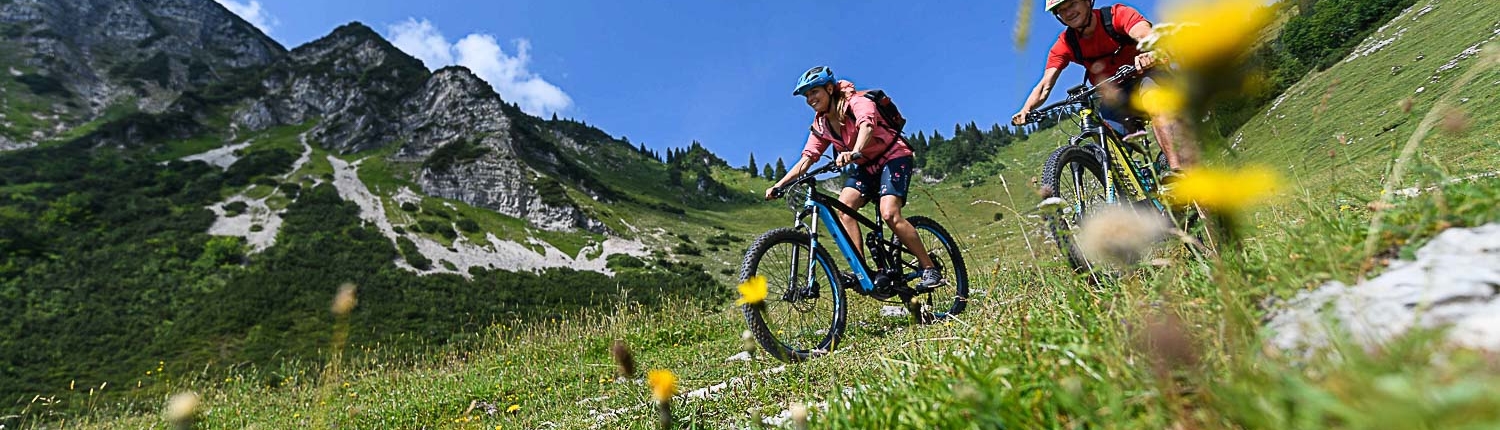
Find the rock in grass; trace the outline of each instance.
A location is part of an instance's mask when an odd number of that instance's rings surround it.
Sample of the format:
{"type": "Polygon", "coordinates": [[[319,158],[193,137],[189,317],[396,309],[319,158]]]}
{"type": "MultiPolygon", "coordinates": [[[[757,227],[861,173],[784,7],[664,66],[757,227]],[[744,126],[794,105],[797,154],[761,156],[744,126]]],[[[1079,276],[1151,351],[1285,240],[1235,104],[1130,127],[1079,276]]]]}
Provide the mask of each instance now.
{"type": "Polygon", "coordinates": [[[1355,341],[1368,348],[1376,347],[1417,327],[1429,329],[1447,328],[1446,341],[1461,347],[1500,352],[1500,224],[1489,224],[1478,228],[1446,230],[1416,252],[1416,261],[1393,263],[1385,273],[1358,285],[1348,286],[1336,281],[1327,283],[1315,290],[1302,292],[1273,311],[1267,328],[1272,332],[1271,343],[1282,350],[1297,351],[1304,355],[1329,346],[1331,333],[1346,333],[1355,341]]]}

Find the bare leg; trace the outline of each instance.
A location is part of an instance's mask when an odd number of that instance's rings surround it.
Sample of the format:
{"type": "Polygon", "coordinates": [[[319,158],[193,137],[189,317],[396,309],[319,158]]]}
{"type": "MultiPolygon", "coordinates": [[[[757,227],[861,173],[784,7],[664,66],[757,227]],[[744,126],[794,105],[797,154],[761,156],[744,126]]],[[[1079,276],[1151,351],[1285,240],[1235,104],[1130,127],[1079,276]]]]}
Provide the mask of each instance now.
{"type": "MultiPolygon", "coordinates": [[[[863,259],[863,241],[861,237],[859,223],[852,216],[839,212],[839,221],[843,228],[850,238],[858,258],[863,259]]],[[[856,210],[862,207],[866,202],[859,191],[854,188],[844,188],[841,192],[839,198],[840,202],[856,210]]]]}
{"type": "Polygon", "coordinates": [[[1183,137],[1180,121],[1171,115],[1160,115],[1153,118],[1153,128],[1171,169],[1181,169],[1184,165],[1188,166],[1195,165],[1197,160],[1197,149],[1189,137],[1183,137]]]}
{"type": "Polygon", "coordinates": [[[900,242],[917,255],[921,267],[925,269],[935,267],[927,251],[917,235],[914,226],[907,221],[901,214],[901,209],[904,199],[896,196],[887,195],[880,198],[880,208],[882,219],[890,226],[900,242]]]}

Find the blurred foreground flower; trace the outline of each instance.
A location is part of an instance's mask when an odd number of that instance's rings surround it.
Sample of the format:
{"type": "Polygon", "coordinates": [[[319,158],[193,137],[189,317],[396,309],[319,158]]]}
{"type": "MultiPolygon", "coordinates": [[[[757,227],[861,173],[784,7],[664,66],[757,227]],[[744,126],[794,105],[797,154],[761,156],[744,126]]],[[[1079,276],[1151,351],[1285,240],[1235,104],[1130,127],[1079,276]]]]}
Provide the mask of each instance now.
{"type": "Polygon", "coordinates": [[[808,416],[809,412],[806,406],[801,403],[794,403],[790,405],[789,411],[793,429],[798,430],[804,430],[808,429],[808,416]]]}
{"type": "Polygon", "coordinates": [[[1016,23],[1013,29],[1013,37],[1014,45],[1017,51],[1024,51],[1026,44],[1029,39],[1031,23],[1030,19],[1033,14],[1034,2],[1028,1],[1018,1],[1019,10],[1016,23]]]}
{"type": "Polygon", "coordinates": [[[1173,183],[1167,194],[1168,200],[1177,205],[1184,206],[1195,203],[1210,211],[1225,213],[1237,213],[1267,198],[1275,192],[1279,185],[1279,178],[1275,173],[1263,167],[1252,166],[1238,170],[1228,170],[1205,167],[1192,168],[1183,173],[1183,178],[1173,183]]]}
{"type": "Polygon", "coordinates": [[[656,369],[648,372],[647,382],[652,391],[652,397],[655,403],[658,414],[658,427],[662,429],[672,428],[673,422],[670,399],[677,394],[676,377],[670,370],[656,369]]]}
{"type": "Polygon", "coordinates": [[[647,378],[647,382],[652,391],[653,400],[660,403],[669,401],[677,392],[677,377],[670,370],[656,369],[649,372],[647,378]]]}
{"type": "Polygon", "coordinates": [[[165,409],[165,414],[168,421],[177,429],[189,429],[193,427],[201,401],[199,396],[195,392],[190,391],[178,393],[174,395],[169,399],[165,409]]]}
{"type": "Polygon", "coordinates": [[[340,286],[330,310],[336,315],[341,316],[348,315],[357,304],[356,292],[357,286],[352,283],[345,283],[340,286]]]}
{"type": "Polygon", "coordinates": [[[634,378],[636,374],[636,364],[632,353],[626,343],[621,339],[616,339],[610,349],[611,354],[617,366],[617,373],[620,378],[634,378]]]}
{"type": "Polygon", "coordinates": [[[1128,206],[1112,205],[1091,215],[1082,222],[1078,236],[1078,245],[1090,261],[1101,260],[1113,264],[1134,265],[1147,255],[1152,246],[1167,235],[1170,230],[1170,222],[1154,210],[1137,210],[1128,206]]]}
{"type": "Polygon", "coordinates": [[[1131,98],[1131,102],[1135,108],[1153,115],[1165,115],[1181,113],[1187,102],[1186,98],[1181,91],[1170,87],[1150,87],[1141,89],[1136,96],[1131,98]]]}
{"type": "Polygon", "coordinates": [[[1170,61],[1186,69],[1203,70],[1237,66],[1241,58],[1257,40],[1261,32],[1273,17],[1269,9],[1263,6],[1263,0],[1225,0],[1209,2],[1189,2],[1165,12],[1166,22],[1157,28],[1157,35],[1146,41],[1149,47],[1165,51],[1170,61]]]}
{"type": "Polygon", "coordinates": [[[767,284],[765,278],[761,276],[755,276],[737,286],[742,297],[735,302],[736,305],[753,305],[762,303],[768,294],[767,289],[767,284]]]}

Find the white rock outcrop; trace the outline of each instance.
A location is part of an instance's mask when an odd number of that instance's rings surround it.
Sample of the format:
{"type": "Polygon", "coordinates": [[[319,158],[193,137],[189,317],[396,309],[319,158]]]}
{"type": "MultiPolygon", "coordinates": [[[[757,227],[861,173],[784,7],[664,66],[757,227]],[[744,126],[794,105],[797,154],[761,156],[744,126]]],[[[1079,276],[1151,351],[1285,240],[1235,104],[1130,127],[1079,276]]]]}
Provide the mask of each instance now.
{"type": "Polygon", "coordinates": [[[1270,342],[1279,349],[1301,351],[1305,354],[1329,346],[1331,338],[1345,334],[1366,347],[1375,347],[1404,334],[1413,328],[1446,329],[1447,341],[1456,346],[1500,353],[1500,224],[1493,223],[1476,228],[1446,230],[1417,251],[1415,261],[1392,263],[1388,271],[1361,284],[1350,286],[1335,281],[1302,293],[1282,304],[1271,314],[1267,328],[1271,333],[1270,342]]]}

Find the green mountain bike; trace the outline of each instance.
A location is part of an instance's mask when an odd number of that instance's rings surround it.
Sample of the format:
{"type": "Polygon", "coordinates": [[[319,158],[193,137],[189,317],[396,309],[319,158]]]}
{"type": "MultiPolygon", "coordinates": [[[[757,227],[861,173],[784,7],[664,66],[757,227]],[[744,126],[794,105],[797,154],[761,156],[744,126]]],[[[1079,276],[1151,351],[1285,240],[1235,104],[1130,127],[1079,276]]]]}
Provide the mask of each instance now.
{"type": "MultiPolygon", "coordinates": [[[[1052,152],[1043,166],[1041,181],[1044,200],[1038,206],[1051,238],[1057,245],[1071,267],[1082,273],[1094,272],[1094,266],[1086,257],[1074,239],[1082,220],[1093,211],[1108,205],[1127,203],[1161,213],[1178,228],[1184,229],[1199,224],[1199,211],[1191,207],[1187,210],[1176,211],[1162,200],[1160,174],[1168,169],[1166,154],[1158,147],[1153,147],[1146,133],[1127,139],[1107,124],[1098,111],[1098,92],[1103,88],[1137,78],[1135,66],[1123,66],[1111,77],[1095,86],[1081,84],[1068,90],[1066,99],[1033,110],[1026,118],[1029,123],[1039,122],[1052,115],[1071,116],[1079,131],[1068,143],[1052,152]]],[[[1141,129],[1150,129],[1143,119],[1138,119],[1141,129]]]]}
{"type": "Polygon", "coordinates": [[[761,347],[783,362],[800,362],[831,351],[837,346],[845,328],[847,311],[846,291],[893,303],[897,300],[920,322],[926,323],[951,317],[964,311],[968,303],[969,286],[965,264],[956,240],[937,221],[921,216],[908,216],[927,252],[947,283],[922,292],[913,288],[920,271],[917,255],[886,230],[878,214],[872,221],[832,196],[817,189],[815,176],[838,171],[839,167],[829,163],[812,170],[772,193],[778,197],[785,195],[795,215],[793,227],[773,229],[761,235],[747,250],[740,272],[741,283],[757,275],[767,280],[767,295],[762,305],[745,305],[743,310],[750,330],[761,347]],[[837,221],[837,213],[849,214],[864,227],[865,259],[856,254],[853,241],[837,221]],[[820,226],[827,226],[827,234],[853,270],[845,275],[825,248],[820,226]]]}

